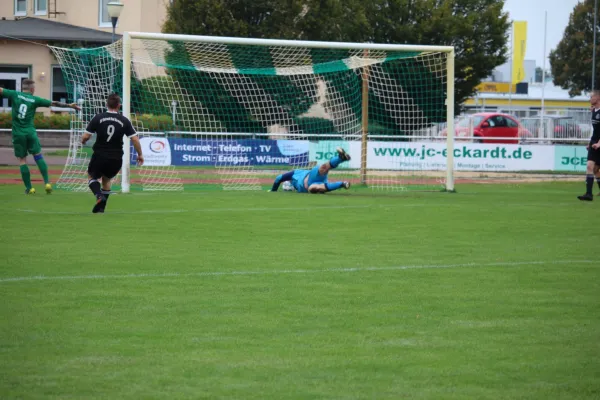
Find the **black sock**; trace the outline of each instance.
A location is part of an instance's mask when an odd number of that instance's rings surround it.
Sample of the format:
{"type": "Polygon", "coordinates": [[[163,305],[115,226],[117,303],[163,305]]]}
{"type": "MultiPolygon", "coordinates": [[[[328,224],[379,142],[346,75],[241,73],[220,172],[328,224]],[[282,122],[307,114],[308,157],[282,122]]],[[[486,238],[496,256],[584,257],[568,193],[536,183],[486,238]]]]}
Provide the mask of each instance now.
{"type": "Polygon", "coordinates": [[[106,190],[102,189],[102,193],[105,197],[106,198],[106,202],[107,202],[110,195],[110,190],[106,190]]]}
{"type": "Polygon", "coordinates": [[[596,179],[599,189],[600,187],[600,177],[597,177],[596,179]]]}
{"type": "Polygon", "coordinates": [[[88,185],[90,189],[94,194],[97,198],[102,193],[101,188],[101,184],[97,180],[91,179],[90,179],[88,183],[88,185]]]}
{"type": "Polygon", "coordinates": [[[594,181],[594,175],[586,175],[586,194],[592,194],[593,185],[594,181]]]}

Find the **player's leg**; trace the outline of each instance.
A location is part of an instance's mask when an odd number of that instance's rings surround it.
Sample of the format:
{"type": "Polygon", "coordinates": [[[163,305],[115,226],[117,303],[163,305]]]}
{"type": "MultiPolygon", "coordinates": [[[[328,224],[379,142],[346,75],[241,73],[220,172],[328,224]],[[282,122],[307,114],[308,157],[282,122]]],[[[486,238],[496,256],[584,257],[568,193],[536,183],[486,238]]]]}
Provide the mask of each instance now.
{"type": "Polygon", "coordinates": [[[89,177],[88,185],[95,197],[95,203],[92,212],[96,213],[100,210],[105,199],[104,195],[102,193],[101,181],[102,173],[102,168],[103,160],[94,153],[91,158],[90,162],[88,165],[88,179],[89,177]]]}
{"type": "Polygon", "coordinates": [[[339,182],[329,183],[327,180],[329,171],[338,167],[343,162],[351,159],[349,155],[339,146],[337,150],[338,155],[333,157],[327,162],[319,166],[312,169],[309,175],[308,181],[309,193],[324,193],[328,191],[333,191],[345,187],[347,190],[350,186],[350,182],[339,182]]]}
{"type": "MultiPolygon", "coordinates": [[[[594,175],[595,175],[598,187],[600,188],[600,163],[596,162],[595,164],[594,171],[594,175]]],[[[597,196],[600,196],[600,194],[599,192],[597,196]]]]}
{"type": "Polygon", "coordinates": [[[309,193],[324,193],[337,190],[342,188],[349,189],[351,185],[349,182],[326,182],[322,183],[314,183],[309,186],[309,193]]]}
{"type": "Polygon", "coordinates": [[[273,185],[270,191],[272,192],[276,192],[282,183],[287,181],[291,181],[294,173],[294,171],[293,170],[283,174],[281,174],[276,177],[273,183],[273,185]]]}
{"type": "Polygon", "coordinates": [[[102,197],[95,212],[104,213],[106,208],[107,203],[110,195],[111,187],[111,182],[114,177],[118,174],[121,169],[122,165],[122,159],[107,159],[103,164],[101,170],[102,174],[101,183],[102,181],[101,190],[102,197]]]}
{"type": "Polygon", "coordinates": [[[20,166],[20,171],[22,180],[26,188],[25,193],[28,194],[35,194],[35,188],[32,187],[30,170],[27,164],[26,156],[22,158],[18,158],[20,166]]]}
{"type": "Polygon", "coordinates": [[[592,149],[591,148],[589,153],[588,151],[588,158],[586,172],[586,192],[583,196],[578,196],[578,199],[584,201],[593,201],[593,196],[592,192],[594,181],[594,169],[596,164],[593,158],[593,154],[591,153],[592,149]]]}
{"type": "Polygon", "coordinates": [[[47,194],[50,194],[52,191],[52,187],[49,180],[48,167],[41,153],[42,149],[37,135],[28,135],[27,138],[27,146],[29,154],[32,154],[45,183],[45,189],[47,194]]]}
{"type": "Polygon", "coordinates": [[[102,189],[102,194],[104,197],[104,202],[101,206],[101,210],[98,212],[104,212],[111,192],[111,184],[112,178],[109,178],[105,176],[102,176],[102,185],[101,191],[102,189]]]}
{"type": "Polygon", "coordinates": [[[333,157],[327,162],[319,166],[318,171],[319,175],[326,176],[330,170],[338,167],[342,162],[351,160],[350,154],[349,156],[344,149],[339,146],[336,150],[338,155],[333,157]]]}
{"type": "Polygon", "coordinates": [[[25,136],[18,135],[20,136],[13,136],[12,140],[13,146],[14,154],[17,158],[19,162],[20,170],[21,177],[26,189],[25,192],[27,194],[34,194],[36,190],[32,188],[30,171],[26,161],[27,153],[27,140],[25,136]]]}

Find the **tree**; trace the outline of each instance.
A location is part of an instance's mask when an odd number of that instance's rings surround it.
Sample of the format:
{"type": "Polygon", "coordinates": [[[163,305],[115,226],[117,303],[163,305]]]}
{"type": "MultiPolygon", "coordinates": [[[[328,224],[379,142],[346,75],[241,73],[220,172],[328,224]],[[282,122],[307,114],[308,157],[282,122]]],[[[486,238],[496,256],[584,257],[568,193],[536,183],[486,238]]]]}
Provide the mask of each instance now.
{"type": "MultiPolygon", "coordinates": [[[[571,96],[579,95],[583,92],[591,90],[592,72],[593,39],[594,25],[594,0],[587,0],[576,5],[570,16],[569,23],[565,29],[563,36],[556,49],[552,50],[549,57],[554,84],[568,90],[571,96]]],[[[600,74],[596,71],[595,84],[599,84],[600,74]]]]}
{"type": "Polygon", "coordinates": [[[460,112],[460,106],[466,99],[474,94],[475,87],[499,65],[506,61],[507,32],[509,27],[508,16],[502,10],[505,0],[278,0],[177,0],[169,8],[167,20],[163,27],[163,32],[203,35],[312,40],[441,45],[451,45],[455,47],[455,86],[456,112],[460,112]]]}
{"type": "Polygon", "coordinates": [[[457,114],[466,99],[474,95],[475,88],[482,80],[491,75],[493,69],[506,61],[507,43],[507,32],[510,25],[507,14],[502,11],[505,0],[377,0],[368,2],[372,8],[366,14],[371,16],[370,25],[374,30],[371,40],[375,42],[417,44],[450,45],[455,47],[455,97],[457,114]]]}

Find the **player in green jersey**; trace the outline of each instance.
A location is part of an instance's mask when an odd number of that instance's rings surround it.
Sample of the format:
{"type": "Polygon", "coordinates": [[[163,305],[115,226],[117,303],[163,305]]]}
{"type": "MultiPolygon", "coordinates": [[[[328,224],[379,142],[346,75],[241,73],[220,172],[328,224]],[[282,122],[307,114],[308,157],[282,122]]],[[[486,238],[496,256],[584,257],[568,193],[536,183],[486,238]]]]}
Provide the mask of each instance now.
{"type": "Polygon", "coordinates": [[[35,81],[28,79],[22,81],[22,92],[0,88],[0,97],[4,97],[12,100],[12,140],[15,156],[19,159],[21,176],[26,188],[25,194],[34,194],[36,189],[32,188],[30,174],[26,159],[28,154],[32,154],[39,168],[44,180],[46,193],[50,194],[52,190],[48,175],[48,168],[41,152],[41,147],[34,124],[34,118],[37,107],[51,107],[49,106],[68,108],[78,110],[81,108],[76,104],[66,104],[59,102],[47,100],[39,97],[34,96],[35,88],[35,81]]]}

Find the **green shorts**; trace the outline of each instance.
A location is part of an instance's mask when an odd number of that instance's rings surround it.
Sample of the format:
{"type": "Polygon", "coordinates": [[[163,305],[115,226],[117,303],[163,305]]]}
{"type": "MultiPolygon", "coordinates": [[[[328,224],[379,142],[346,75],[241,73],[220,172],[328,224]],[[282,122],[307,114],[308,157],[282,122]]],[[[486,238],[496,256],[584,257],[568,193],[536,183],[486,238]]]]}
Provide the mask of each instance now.
{"type": "Polygon", "coordinates": [[[26,135],[21,135],[13,136],[12,140],[14,151],[15,156],[18,158],[25,158],[29,154],[35,155],[41,153],[41,146],[38,138],[36,134],[30,134],[26,135]]]}

